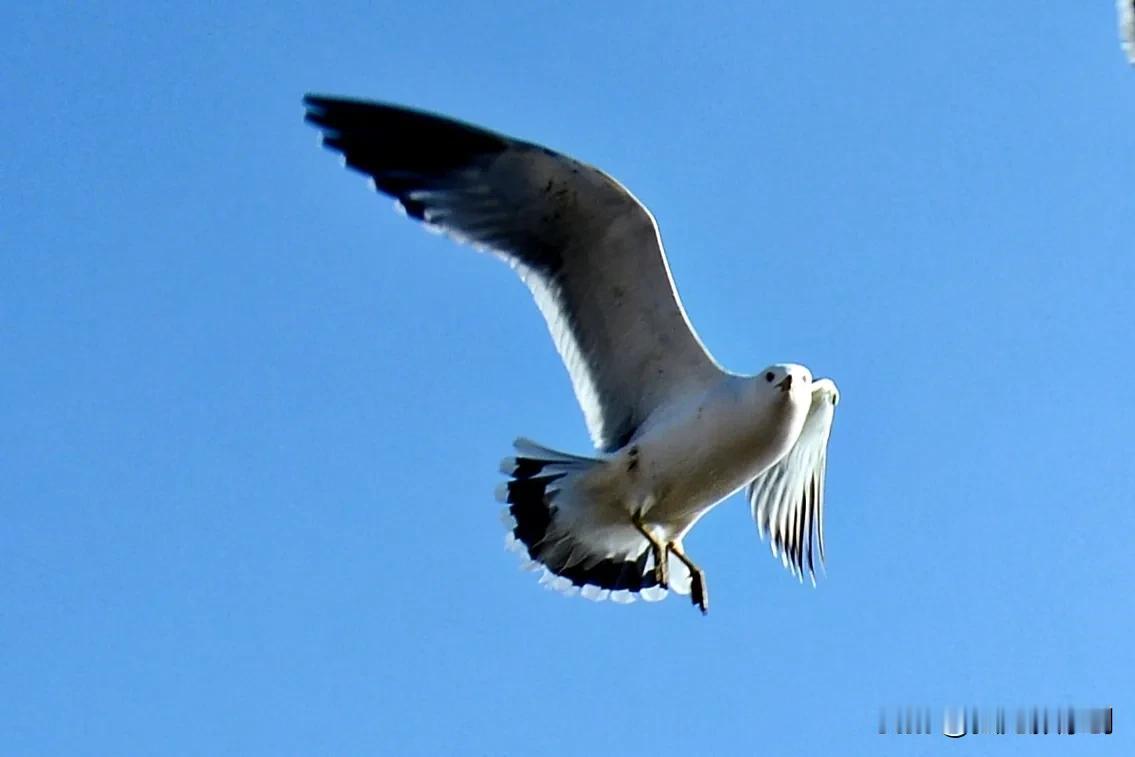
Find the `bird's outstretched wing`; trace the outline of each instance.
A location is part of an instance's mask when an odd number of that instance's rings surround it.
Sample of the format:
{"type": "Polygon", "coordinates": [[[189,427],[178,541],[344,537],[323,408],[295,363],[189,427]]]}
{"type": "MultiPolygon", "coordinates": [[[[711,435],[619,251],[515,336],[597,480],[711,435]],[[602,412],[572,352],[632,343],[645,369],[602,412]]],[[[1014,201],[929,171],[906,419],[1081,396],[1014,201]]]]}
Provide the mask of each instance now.
{"type": "Polygon", "coordinates": [[[343,154],[347,165],[370,176],[378,190],[396,198],[410,216],[474,246],[495,252],[508,261],[531,290],[566,366],[596,448],[607,452],[623,446],[650,412],[673,396],[707,386],[720,378],[722,372],[693,331],[677,296],[653,217],[624,187],[603,172],[545,148],[434,115],[388,105],[308,95],[306,120],[322,130],[324,145],[343,154]]]}
{"type": "Polygon", "coordinates": [[[1121,44],[1130,62],[1135,66],[1135,0],[1117,0],[1117,8],[1119,19],[1119,27],[1121,44]]]}
{"type": "Polygon", "coordinates": [[[784,565],[802,580],[805,568],[814,584],[817,547],[820,561],[824,560],[823,517],[824,483],[827,447],[835,408],[839,397],[838,390],[829,379],[820,379],[814,384],[810,409],[798,440],[788,454],[748,485],[747,492],[753,516],[762,539],[768,536],[773,556],[780,557],[784,565]]]}

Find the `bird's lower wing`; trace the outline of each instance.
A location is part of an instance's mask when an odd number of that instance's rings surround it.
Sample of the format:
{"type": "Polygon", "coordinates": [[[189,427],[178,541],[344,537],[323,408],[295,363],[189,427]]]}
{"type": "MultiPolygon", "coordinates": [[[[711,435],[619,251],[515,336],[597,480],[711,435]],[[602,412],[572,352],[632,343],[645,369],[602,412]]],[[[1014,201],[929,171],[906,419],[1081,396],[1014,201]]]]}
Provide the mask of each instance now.
{"type": "Polygon", "coordinates": [[[787,455],[751,483],[747,490],[753,516],[762,540],[767,535],[773,556],[779,557],[785,566],[802,580],[806,569],[814,585],[817,552],[821,564],[824,558],[823,521],[824,484],[827,448],[838,392],[831,380],[818,380],[813,389],[811,406],[798,440],[787,455]]]}

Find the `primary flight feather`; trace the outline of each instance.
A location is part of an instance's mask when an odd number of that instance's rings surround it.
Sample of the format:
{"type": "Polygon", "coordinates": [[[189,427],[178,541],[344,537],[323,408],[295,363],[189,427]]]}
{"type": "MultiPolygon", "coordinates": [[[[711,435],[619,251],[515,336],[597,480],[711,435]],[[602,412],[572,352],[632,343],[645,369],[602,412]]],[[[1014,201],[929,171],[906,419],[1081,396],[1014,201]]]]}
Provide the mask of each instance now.
{"type": "Polygon", "coordinates": [[[500,488],[511,544],[544,571],[543,581],[558,589],[596,599],[659,599],[672,588],[706,611],[709,601],[703,572],[684,552],[683,539],[700,517],[736,490],[747,486],[758,528],[795,574],[814,573],[813,534],[822,541],[823,483],[827,443],[838,392],[830,380],[813,381],[806,367],[777,363],[750,377],[724,371],[709,354],[693,330],[677,295],[653,216],[631,193],[604,172],[547,149],[453,120],[397,106],[310,95],[305,98],[306,120],[322,131],[324,145],[343,154],[347,165],[371,177],[378,190],[395,198],[408,215],[457,239],[504,258],[530,289],[566,367],[596,450],[595,456],[571,455],[519,438],[502,467],[509,480],[500,488]]]}

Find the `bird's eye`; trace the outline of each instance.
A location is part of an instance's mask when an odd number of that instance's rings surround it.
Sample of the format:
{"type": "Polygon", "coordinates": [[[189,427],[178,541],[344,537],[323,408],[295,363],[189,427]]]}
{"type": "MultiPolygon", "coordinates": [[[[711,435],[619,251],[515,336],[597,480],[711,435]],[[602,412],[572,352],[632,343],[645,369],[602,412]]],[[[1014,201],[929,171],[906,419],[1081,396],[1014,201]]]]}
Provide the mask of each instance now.
{"type": "Polygon", "coordinates": [[[774,379],[775,378],[775,374],[771,371],[770,371],[765,374],[765,378],[767,382],[771,383],[774,379]]]}

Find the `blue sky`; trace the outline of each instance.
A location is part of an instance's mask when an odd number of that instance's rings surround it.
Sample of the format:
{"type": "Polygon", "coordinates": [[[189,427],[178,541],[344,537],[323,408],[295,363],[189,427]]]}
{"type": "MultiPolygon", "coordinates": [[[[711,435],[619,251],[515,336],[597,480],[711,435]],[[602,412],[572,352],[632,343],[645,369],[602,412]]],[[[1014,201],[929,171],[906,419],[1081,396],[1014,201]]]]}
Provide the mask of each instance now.
{"type": "Polygon", "coordinates": [[[1115,754],[1133,749],[1128,723],[1135,706],[1132,584],[1135,271],[1135,76],[1118,49],[1112,3],[781,3],[728,9],[656,4],[503,8],[494,3],[255,3],[207,8],[39,3],[6,6],[0,70],[6,136],[0,152],[0,749],[7,754],[872,754],[1115,754]],[[769,557],[739,496],[715,509],[686,542],[709,576],[714,605],[705,619],[679,599],[622,607],[546,593],[504,548],[496,501],[497,465],[516,435],[583,452],[589,441],[568,380],[527,292],[501,264],[418,230],[319,146],[299,103],[308,90],[375,98],[437,110],[556,148],[609,170],[655,211],[689,315],[716,358],[737,371],[793,360],[837,381],[843,394],[830,447],[827,514],[828,577],[815,590],[799,585],[769,557]],[[918,704],[1116,706],[1116,734],[1109,739],[878,737],[878,705],[918,704]]]}

